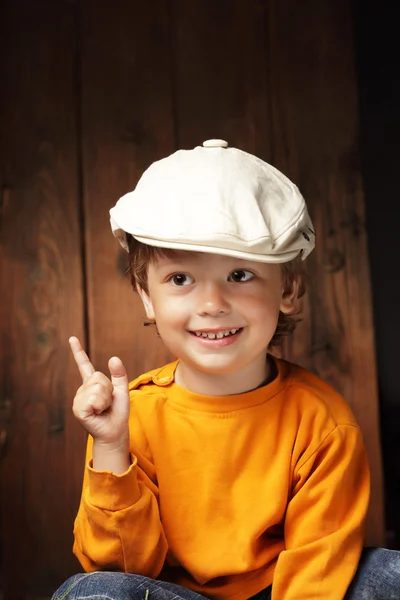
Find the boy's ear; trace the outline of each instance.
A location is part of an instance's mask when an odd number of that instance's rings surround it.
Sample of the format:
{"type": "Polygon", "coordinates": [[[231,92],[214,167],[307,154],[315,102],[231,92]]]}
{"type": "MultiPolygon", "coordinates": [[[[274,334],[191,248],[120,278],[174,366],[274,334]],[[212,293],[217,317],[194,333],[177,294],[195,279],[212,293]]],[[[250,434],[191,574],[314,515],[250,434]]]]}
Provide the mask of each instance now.
{"type": "Polygon", "coordinates": [[[280,307],[281,312],[288,315],[294,312],[296,308],[299,289],[300,282],[296,277],[292,283],[290,287],[282,290],[282,295],[280,307]]]}
{"type": "Polygon", "coordinates": [[[138,292],[140,296],[143,303],[147,318],[150,320],[155,320],[155,315],[152,303],[150,298],[146,292],[141,288],[138,285],[138,292]]]}

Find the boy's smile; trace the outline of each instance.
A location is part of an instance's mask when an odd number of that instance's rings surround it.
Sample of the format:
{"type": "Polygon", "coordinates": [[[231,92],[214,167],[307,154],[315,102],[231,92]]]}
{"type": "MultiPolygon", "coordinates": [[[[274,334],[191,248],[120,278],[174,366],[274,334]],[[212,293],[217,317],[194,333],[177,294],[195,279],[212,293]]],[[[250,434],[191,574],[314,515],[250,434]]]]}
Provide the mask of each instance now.
{"type": "Polygon", "coordinates": [[[173,257],[161,258],[149,265],[148,274],[148,294],[141,292],[148,318],[156,320],[157,328],[162,339],[171,352],[180,359],[177,375],[179,383],[198,393],[220,395],[244,392],[258,386],[268,378],[267,349],[275,331],[280,310],[290,312],[293,306],[292,297],[283,293],[281,265],[255,262],[220,255],[183,251],[175,251],[173,257]]]}
{"type": "Polygon", "coordinates": [[[223,347],[230,344],[234,343],[240,334],[243,328],[217,328],[215,329],[210,329],[191,332],[190,333],[197,338],[197,341],[202,344],[208,345],[212,347],[223,347]]]}

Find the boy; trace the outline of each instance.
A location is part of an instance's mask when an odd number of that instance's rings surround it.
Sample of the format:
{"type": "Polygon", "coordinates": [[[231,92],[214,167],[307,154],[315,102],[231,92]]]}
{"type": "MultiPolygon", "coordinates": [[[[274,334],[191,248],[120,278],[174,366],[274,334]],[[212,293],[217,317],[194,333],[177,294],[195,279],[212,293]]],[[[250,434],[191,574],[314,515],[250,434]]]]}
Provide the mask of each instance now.
{"type": "Polygon", "coordinates": [[[109,361],[110,379],[95,370],[75,337],[69,341],[83,380],[74,401],[74,414],[90,434],[81,504],[75,524],[74,552],[87,572],[69,579],[53,597],[71,600],[92,597],[113,599],[182,598],[305,600],[311,599],[338,600],[347,597],[385,598],[371,593],[376,579],[369,575],[375,564],[364,566],[355,578],[362,551],[364,522],[369,500],[369,471],[361,434],[347,403],[331,388],[309,372],[268,353],[294,327],[298,301],[304,290],[302,262],[314,247],[314,232],[302,194],[284,175],[266,163],[219,140],[209,140],[201,147],[176,153],[150,166],[133,192],[124,196],[110,212],[113,232],[130,255],[132,281],[143,302],[147,316],[177,361],[137,378],[130,385],[122,362],[116,356],[109,361]]]}

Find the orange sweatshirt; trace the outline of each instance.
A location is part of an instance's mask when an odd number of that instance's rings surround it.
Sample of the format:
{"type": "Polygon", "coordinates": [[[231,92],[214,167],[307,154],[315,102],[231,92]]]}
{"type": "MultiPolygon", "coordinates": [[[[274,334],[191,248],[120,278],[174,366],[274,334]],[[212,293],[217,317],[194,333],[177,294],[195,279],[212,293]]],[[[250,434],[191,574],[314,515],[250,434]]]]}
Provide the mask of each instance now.
{"type": "Polygon", "coordinates": [[[92,443],[89,439],[81,505],[76,519],[74,551],[85,570],[115,570],[140,574],[175,582],[212,598],[245,600],[273,583],[273,600],[342,599],[355,573],[363,544],[363,524],[369,500],[369,471],[361,434],[349,407],[341,397],[314,375],[283,360],[277,360],[278,375],[271,384],[239,395],[210,397],[190,392],[174,383],[176,362],[142,376],[130,384],[131,404],[130,424],[132,464],[127,472],[121,475],[93,470],[90,465],[92,443]]]}

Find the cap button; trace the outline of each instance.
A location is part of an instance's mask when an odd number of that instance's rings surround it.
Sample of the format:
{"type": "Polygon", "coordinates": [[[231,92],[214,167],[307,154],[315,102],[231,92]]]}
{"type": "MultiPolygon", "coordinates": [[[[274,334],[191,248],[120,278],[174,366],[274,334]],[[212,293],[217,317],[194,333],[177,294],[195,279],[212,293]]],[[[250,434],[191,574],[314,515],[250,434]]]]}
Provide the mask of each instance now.
{"type": "Polygon", "coordinates": [[[220,139],[211,139],[203,142],[203,147],[208,148],[227,148],[228,146],[228,142],[224,140],[220,139]]]}

